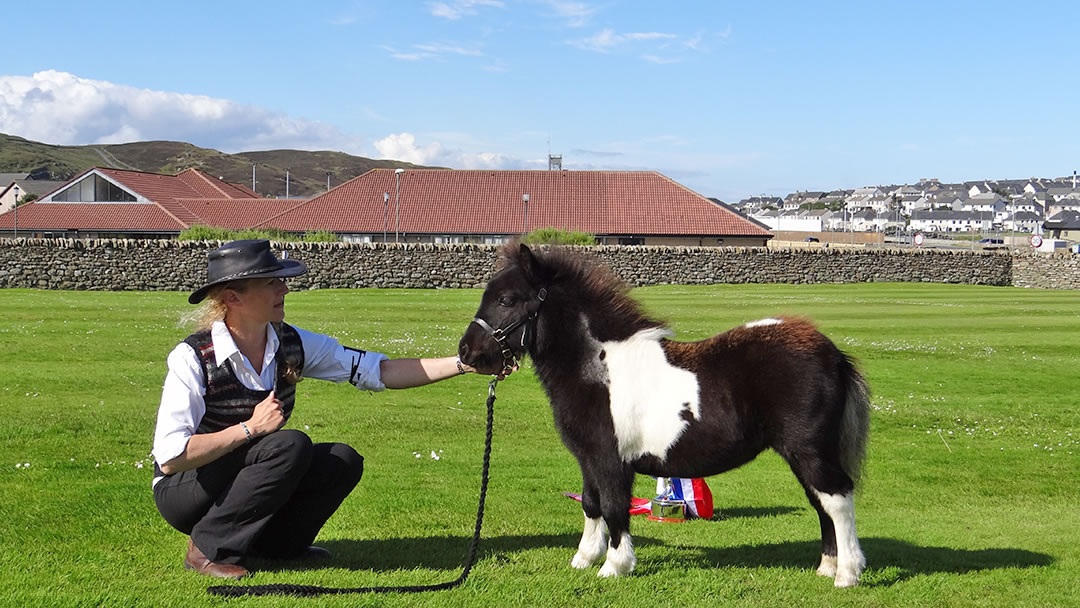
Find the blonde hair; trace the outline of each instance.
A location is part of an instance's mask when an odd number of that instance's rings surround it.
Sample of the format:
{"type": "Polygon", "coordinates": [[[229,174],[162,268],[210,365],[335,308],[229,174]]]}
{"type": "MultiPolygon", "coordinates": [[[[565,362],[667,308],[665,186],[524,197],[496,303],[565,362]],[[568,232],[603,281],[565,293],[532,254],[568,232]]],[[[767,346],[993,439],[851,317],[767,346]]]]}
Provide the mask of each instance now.
{"type": "Polygon", "coordinates": [[[231,289],[243,293],[249,285],[248,280],[238,280],[214,286],[210,289],[202,303],[195,309],[183,314],[178,324],[182,327],[192,326],[195,331],[207,330],[217,321],[224,320],[228,310],[225,300],[224,289],[231,289]]]}

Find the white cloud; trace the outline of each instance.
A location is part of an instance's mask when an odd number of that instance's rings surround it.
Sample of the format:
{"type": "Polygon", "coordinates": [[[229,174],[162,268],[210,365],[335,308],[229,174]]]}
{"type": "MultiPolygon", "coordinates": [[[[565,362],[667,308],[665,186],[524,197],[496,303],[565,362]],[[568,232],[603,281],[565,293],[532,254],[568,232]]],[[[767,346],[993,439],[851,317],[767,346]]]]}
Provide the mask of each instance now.
{"type": "Polygon", "coordinates": [[[423,165],[448,167],[458,169],[536,169],[546,165],[546,161],[524,161],[514,157],[491,152],[468,153],[458,149],[451,149],[438,142],[434,142],[418,146],[415,135],[405,132],[398,134],[391,134],[373,143],[381,158],[398,160],[423,165]]]}
{"type": "Polygon", "coordinates": [[[678,38],[674,34],[655,32],[639,32],[637,33],[628,33],[622,36],[627,40],[647,40],[670,39],[678,38]]]}
{"type": "Polygon", "coordinates": [[[547,3],[553,11],[555,16],[562,19],[565,19],[568,27],[583,27],[587,23],[589,19],[599,8],[580,2],[569,2],[557,0],[549,0],[547,3]]]}
{"type": "Polygon", "coordinates": [[[274,148],[329,149],[355,153],[363,153],[363,140],[347,136],[335,127],[322,122],[295,118],[257,106],[209,96],[150,90],[78,77],[69,73],[50,70],[36,73],[32,76],[0,76],[0,131],[45,143],[68,145],[99,144],[161,139],[184,141],[229,152],[274,148]]]}
{"type": "Polygon", "coordinates": [[[392,58],[404,61],[420,61],[430,59],[445,61],[447,55],[456,55],[470,57],[481,57],[485,55],[482,51],[455,43],[433,42],[434,43],[416,44],[411,45],[414,51],[402,51],[388,45],[378,45],[384,50],[388,52],[392,58]]]}
{"type": "Polygon", "coordinates": [[[584,50],[605,53],[609,52],[617,47],[633,43],[678,39],[677,35],[668,33],[656,32],[633,32],[622,34],[618,34],[610,28],[605,28],[592,36],[581,39],[572,40],[568,43],[584,50]]]}
{"type": "Polygon", "coordinates": [[[483,6],[502,8],[505,4],[499,0],[455,0],[449,4],[442,2],[429,2],[428,5],[433,16],[452,20],[457,20],[466,15],[476,15],[477,11],[474,7],[483,6]]]}
{"type": "Polygon", "coordinates": [[[483,54],[480,50],[470,49],[452,44],[440,43],[431,43],[429,44],[419,44],[414,46],[422,51],[440,54],[454,54],[468,56],[482,56],[483,54]]]}

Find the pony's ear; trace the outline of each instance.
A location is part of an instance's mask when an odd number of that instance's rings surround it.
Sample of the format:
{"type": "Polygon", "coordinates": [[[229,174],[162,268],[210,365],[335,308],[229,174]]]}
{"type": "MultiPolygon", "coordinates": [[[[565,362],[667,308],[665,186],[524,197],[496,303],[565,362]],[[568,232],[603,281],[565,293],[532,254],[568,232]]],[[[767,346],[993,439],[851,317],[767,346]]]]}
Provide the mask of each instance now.
{"type": "Polygon", "coordinates": [[[523,242],[519,247],[518,256],[519,266],[525,274],[534,285],[544,286],[551,282],[551,273],[523,242]]]}

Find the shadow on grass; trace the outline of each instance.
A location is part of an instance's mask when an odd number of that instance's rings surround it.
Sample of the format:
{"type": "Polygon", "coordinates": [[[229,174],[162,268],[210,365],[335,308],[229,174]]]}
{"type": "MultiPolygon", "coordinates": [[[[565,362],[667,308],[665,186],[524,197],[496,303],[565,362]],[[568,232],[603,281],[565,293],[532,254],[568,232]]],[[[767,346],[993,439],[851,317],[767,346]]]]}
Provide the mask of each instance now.
{"type": "MultiPolygon", "coordinates": [[[[969,549],[924,546],[889,538],[865,538],[860,541],[870,564],[866,584],[872,586],[895,584],[917,575],[940,573],[964,573],[1005,568],[1026,568],[1050,565],[1055,560],[1049,555],[1011,548],[969,549]],[[883,571],[888,572],[877,577],[872,574],[883,571]]],[[[269,565],[264,571],[298,570],[330,567],[357,570],[387,571],[420,568],[452,571],[461,568],[471,539],[466,537],[427,537],[384,540],[342,540],[319,543],[334,552],[333,560],[308,565],[283,562],[269,565]]],[[[790,541],[779,543],[718,548],[712,547],[677,547],[661,559],[639,558],[635,574],[639,576],[657,575],[676,567],[682,569],[706,569],[724,567],[766,568],[779,567],[815,569],[820,556],[820,543],[816,541],[790,541]]],[[[579,540],[579,534],[504,536],[481,539],[479,559],[507,560],[507,554],[536,549],[565,549],[567,563],[579,540]]],[[[666,542],[645,536],[634,536],[634,545],[639,548],[667,546],[666,542]]]]}
{"type": "Polygon", "coordinates": [[[803,508],[787,506],[777,506],[775,507],[749,507],[716,509],[713,516],[710,521],[720,521],[736,519],[765,518],[781,516],[799,512],[804,510],[803,508]]]}
{"type": "MultiPolygon", "coordinates": [[[[879,580],[870,575],[869,586],[886,585],[906,580],[914,576],[939,573],[964,573],[1005,568],[1030,568],[1050,565],[1054,560],[1051,556],[1026,550],[1006,548],[968,549],[923,546],[896,539],[871,537],[860,539],[871,573],[886,570],[895,570],[879,580]]],[[[641,575],[658,574],[675,565],[684,568],[739,567],[755,568],[780,567],[815,569],[820,558],[820,543],[816,541],[792,541],[780,543],[719,548],[706,547],[687,548],[684,556],[677,550],[661,562],[651,563],[647,560],[639,560],[636,572],[641,575]]],[[[665,545],[663,542],[635,536],[635,546],[665,545]]]]}

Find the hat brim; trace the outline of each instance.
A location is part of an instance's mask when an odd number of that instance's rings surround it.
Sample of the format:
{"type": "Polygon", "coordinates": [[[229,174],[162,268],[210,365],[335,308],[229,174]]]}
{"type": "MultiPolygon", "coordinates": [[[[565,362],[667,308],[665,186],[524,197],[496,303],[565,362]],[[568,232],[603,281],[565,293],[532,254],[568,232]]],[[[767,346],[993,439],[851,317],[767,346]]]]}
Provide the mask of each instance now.
{"type": "Polygon", "coordinates": [[[217,285],[238,280],[265,278],[287,278],[302,275],[308,271],[308,267],[302,262],[289,259],[279,260],[280,268],[263,272],[241,273],[234,275],[223,277],[198,289],[191,294],[188,299],[190,304],[197,304],[204,300],[210,290],[217,285]]]}

